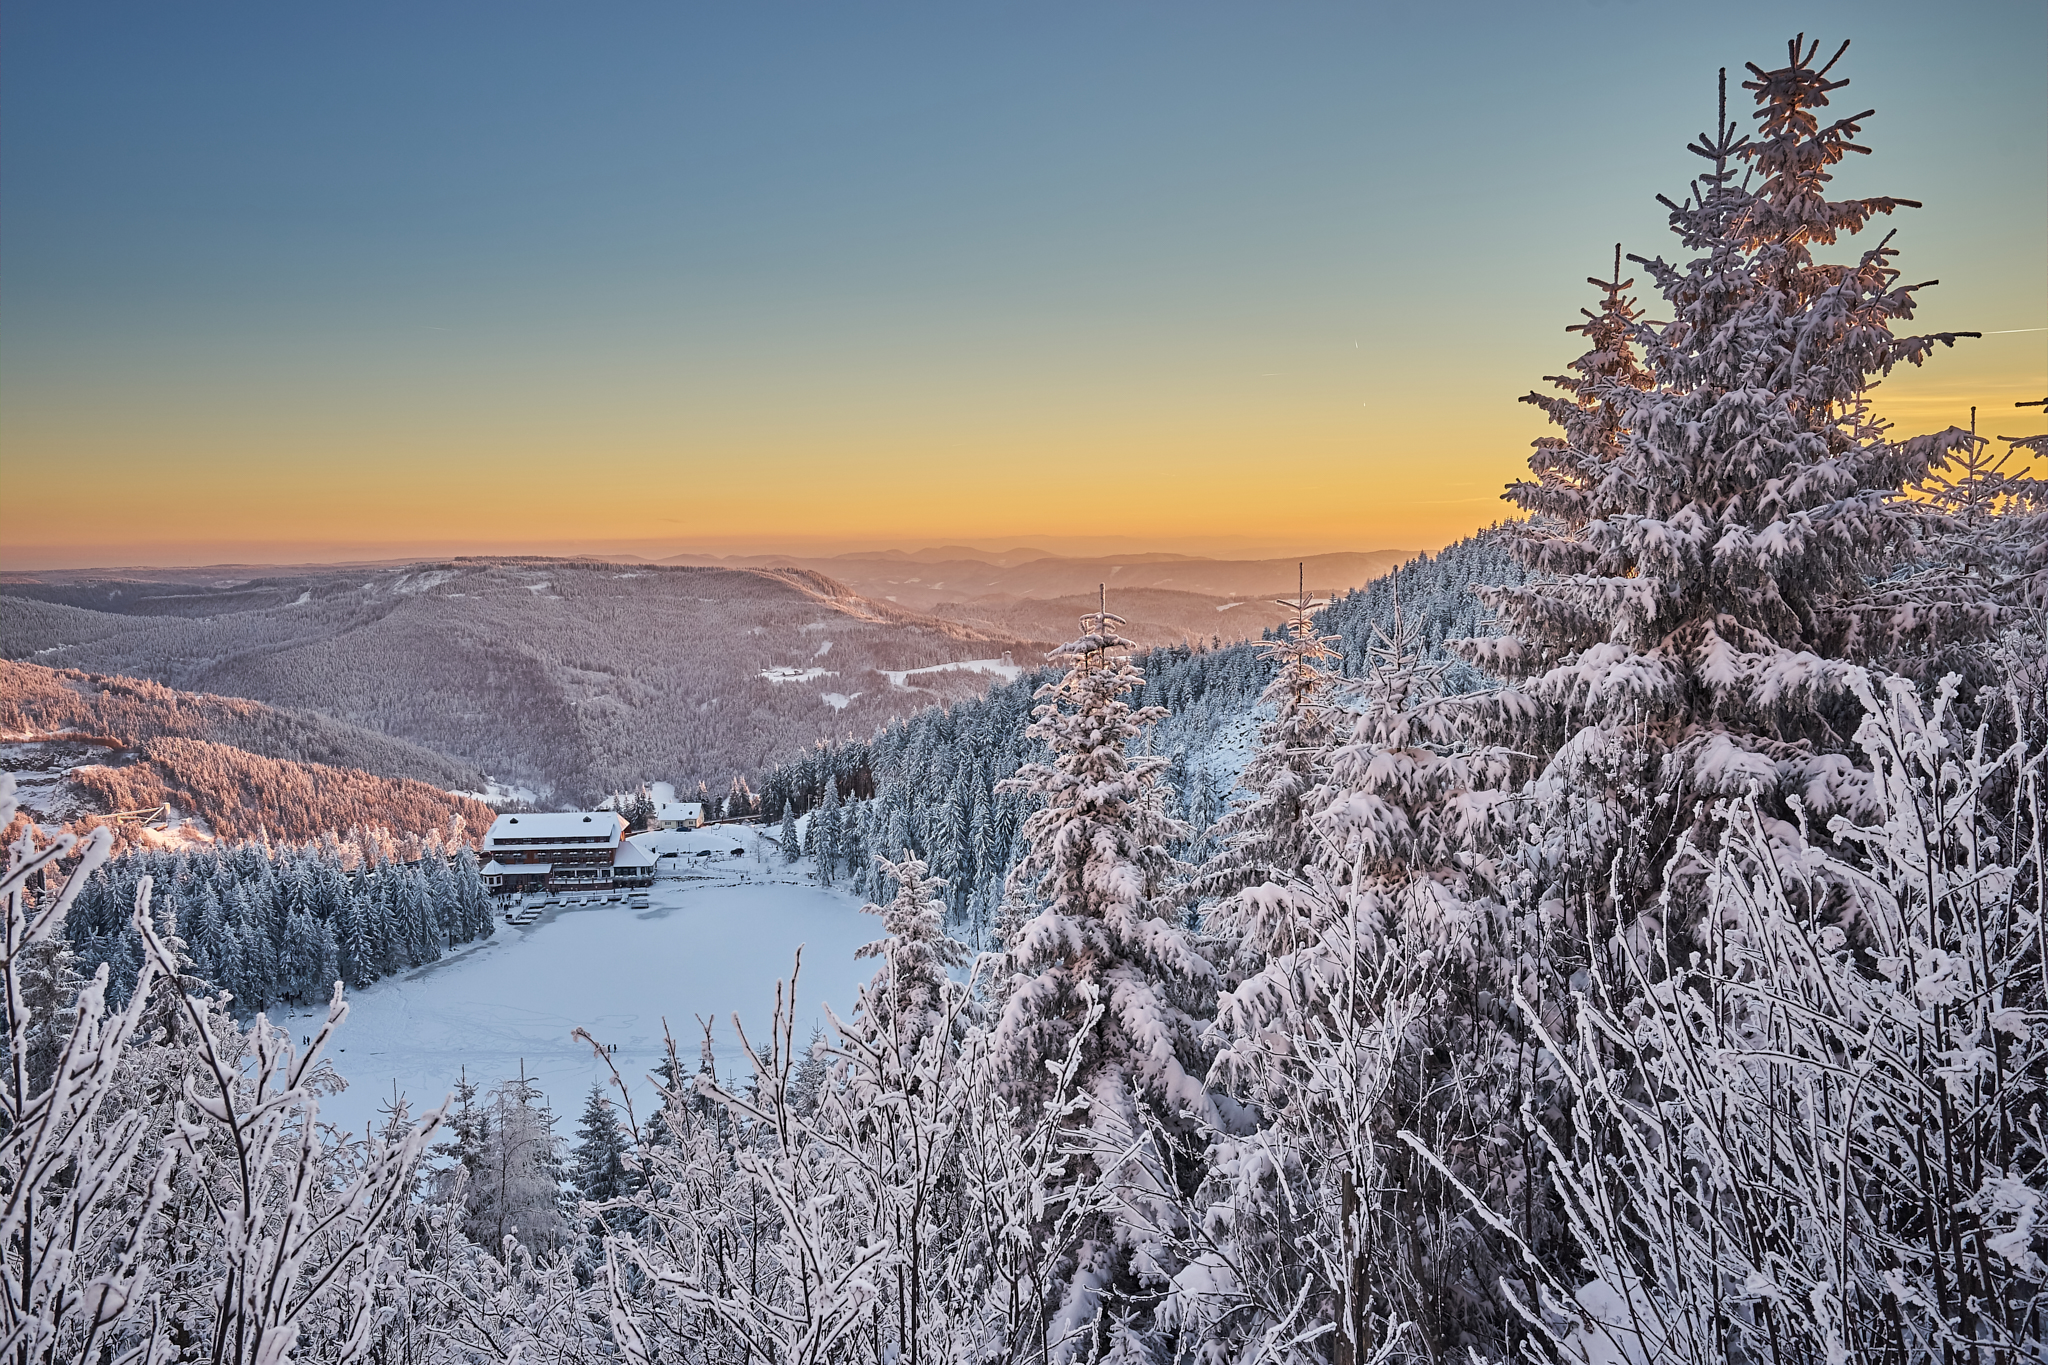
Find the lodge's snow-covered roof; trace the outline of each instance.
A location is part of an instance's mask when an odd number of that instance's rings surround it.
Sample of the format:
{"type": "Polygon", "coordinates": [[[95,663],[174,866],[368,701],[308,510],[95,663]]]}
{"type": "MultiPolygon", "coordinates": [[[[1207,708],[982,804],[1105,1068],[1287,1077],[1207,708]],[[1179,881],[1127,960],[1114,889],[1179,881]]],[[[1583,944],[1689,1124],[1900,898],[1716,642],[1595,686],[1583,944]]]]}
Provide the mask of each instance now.
{"type": "Polygon", "coordinates": [[[551,872],[552,865],[548,863],[525,863],[503,864],[494,859],[485,864],[480,870],[481,875],[545,875],[551,872]]]}
{"type": "Polygon", "coordinates": [[[624,831],[624,820],[613,811],[592,812],[531,812],[498,815],[486,838],[486,848],[526,845],[542,840],[558,845],[563,841],[606,847],[616,847],[624,831]]]}
{"type": "Polygon", "coordinates": [[[657,856],[629,838],[621,842],[614,856],[613,863],[614,867],[651,867],[657,864],[657,856]]]}
{"type": "Polygon", "coordinates": [[[656,807],[656,818],[665,821],[688,819],[701,820],[703,815],[702,802],[660,801],[656,807]]]}

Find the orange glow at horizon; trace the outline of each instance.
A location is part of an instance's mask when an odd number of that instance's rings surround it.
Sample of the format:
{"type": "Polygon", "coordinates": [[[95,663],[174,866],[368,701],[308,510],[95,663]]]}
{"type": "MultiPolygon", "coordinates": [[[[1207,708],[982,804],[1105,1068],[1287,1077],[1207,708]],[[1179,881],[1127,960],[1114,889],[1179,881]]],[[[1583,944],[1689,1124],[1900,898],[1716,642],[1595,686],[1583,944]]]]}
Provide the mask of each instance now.
{"type": "MultiPolygon", "coordinates": [[[[1460,410],[1457,391],[1341,409],[1336,373],[1280,391],[1202,392],[1164,384],[1134,402],[1107,402],[1014,426],[961,414],[870,411],[837,428],[831,404],[771,420],[701,423],[685,440],[659,420],[614,420],[575,439],[575,413],[462,430],[454,417],[397,428],[371,418],[294,432],[288,414],[245,411],[238,423],[163,421],[152,434],[100,414],[46,425],[10,420],[8,445],[46,452],[38,461],[8,461],[0,568],[25,569],[144,563],[287,562],[468,553],[560,553],[630,546],[647,555],[891,544],[993,543],[1028,536],[1102,537],[1141,550],[1256,544],[1278,550],[1437,548],[1511,513],[1499,491],[1524,472],[1528,442],[1545,429],[1506,372],[1488,386],[1500,400],[1460,410]]],[[[2040,428],[2041,413],[2012,407],[2042,394],[2031,346],[1941,353],[1925,368],[1897,373],[1878,390],[1879,412],[1904,434],[1966,424],[1972,402],[1985,435],[2025,435],[2040,428]]]]}
{"type": "MultiPolygon", "coordinates": [[[[1197,553],[1438,548],[1513,513],[1499,495],[1549,429],[1524,396],[1584,348],[1568,334],[1620,241],[1630,255],[1682,254],[1658,193],[1682,197],[1697,161],[1683,150],[1715,106],[1715,68],[1784,51],[1783,5],[1725,0],[1709,37],[1682,8],[1643,6],[1592,50],[1551,8],[1490,2],[1473,11],[1438,6],[846,8],[672,7],[449,7],[16,7],[1,54],[0,569],[302,562],[487,553],[722,553],[1053,540],[1197,553]]],[[[1850,38],[1848,102],[1879,111],[1830,193],[1901,195],[1921,203],[1820,254],[1850,261],[1895,228],[1904,280],[1937,279],[1899,330],[1986,332],[1884,381],[1875,406],[1904,435],[1978,421],[1994,437],[2045,429],[2012,405],[2048,390],[2048,298],[2042,7],[1814,1],[1808,31],[1850,38]]],[[[1661,315],[1648,270],[1628,265],[1647,316],[1661,315]]]]}

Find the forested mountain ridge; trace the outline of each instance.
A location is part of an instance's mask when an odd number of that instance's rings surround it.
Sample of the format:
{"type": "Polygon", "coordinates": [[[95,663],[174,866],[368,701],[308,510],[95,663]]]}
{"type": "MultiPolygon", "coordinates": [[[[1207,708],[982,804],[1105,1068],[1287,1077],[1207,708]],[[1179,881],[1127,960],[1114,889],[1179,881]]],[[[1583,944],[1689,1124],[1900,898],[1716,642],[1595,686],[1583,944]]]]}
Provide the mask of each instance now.
{"type": "Polygon", "coordinates": [[[417,834],[447,834],[458,822],[471,839],[488,826],[492,810],[469,794],[485,786],[483,774],[422,747],[312,713],[284,710],[238,698],[181,692],[149,680],[0,661],[0,769],[14,773],[26,818],[44,825],[88,829],[120,814],[165,810],[161,818],[127,814],[111,821],[118,841],[177,846],[197,838],[249,839],[264,836],[300,840],[362,828],[417,834]]]}
{"type": "Polygon", "coordinates": [[[0,637],[8,654],[314,711],[434,749],[555,804],[579,804],[657,775],[722,789],[733,773],[755,771],[792,746],[874,727],[933,700],[979,692],[987,675],[966,670],[888,677],[936,665],[1043,651],[861,596],[822,574],[799,569],[683,568],[523,558],[453,560],[393,567],[308,571],[249,581],[82,580],[75,574],[32,583],[15,574],[0,590],[0,637]]]}
{"type": "Polygon", "coordinates": [[[0,734],[16,740],[68,731],[111,738],[130,748],[155,738],[183,738],[231,746],[267,758],[351,768],[381,777],[411,779],[451,790],[483,791],[486,779],[480,771],[437,752],[375,730],[339,722],[314,712],[274,707],[242,698],[181,691],[150,680],[0,660],[0,734]]]}
{"type": "Polygon", "coordinates": [[[71,768],[66,777],[102,811],[136,811],[164,805],[203,819],[214,834],[233,841],[271,837],[302,840],[363,827],[405,833],[444,833],[473,840],[488,828],[496,812],[474,797],[411,780],[387,778],[329,765],[270,759],[222,744],[172,737],[145,739],[132,754],[115,755],[108,762],[71,768]]]}

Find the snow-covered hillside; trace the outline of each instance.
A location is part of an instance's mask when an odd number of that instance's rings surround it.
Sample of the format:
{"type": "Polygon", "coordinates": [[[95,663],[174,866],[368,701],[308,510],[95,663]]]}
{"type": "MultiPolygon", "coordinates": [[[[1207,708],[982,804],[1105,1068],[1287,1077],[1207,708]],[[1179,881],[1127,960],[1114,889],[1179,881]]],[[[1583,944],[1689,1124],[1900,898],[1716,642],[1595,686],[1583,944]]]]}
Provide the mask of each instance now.
{"type": "MultiPolygon", "coordinates": [[[[844,803],[834,815],[826,852],[861,894],[878,894],[871,858],[913,850],[947,878],[952,927],[972,941],[992,922],[1006,876],[1021,850],[1021,827],[1031,805],[1023,793],[998,786],[1039,753],[1025,733],[1046,670],[1011,670],[986,695],[927,708],[864,740],[848,740],[810,749],[768,774],[761,784],[764,814],[774,820],[786,804],[806,813],[822,801],[829,780],[844,803]]],[[[1261,694],[1272,667],[1254,642],[1217,647],[1159,646],[1140,655],[1141,704],[1167,713],[1138,740],[1138,749],[1170,760],[1166,786],[1175,814],[1201,832],[1227,809],[1255,744],[1261,694]]],[[[1500,531],[1490,529],[1339,595],[1317,617],[1317,629],[1339,639],[1338,673],[1355,681],[1366,673],[1375,630],[1392,630],[1397,612],[1426,656],[1447,666],[1450,686],[1477,687],[1480,675],[1447,654],[1447,640],[1491,633],[1492,613],[1474,593],[1475,584],[1520,584],[1525,573],[1506,551],[1500,531]]],[[[1198,832],[1174,851],[1191,856],[1202,840],[1198,832]]]]}

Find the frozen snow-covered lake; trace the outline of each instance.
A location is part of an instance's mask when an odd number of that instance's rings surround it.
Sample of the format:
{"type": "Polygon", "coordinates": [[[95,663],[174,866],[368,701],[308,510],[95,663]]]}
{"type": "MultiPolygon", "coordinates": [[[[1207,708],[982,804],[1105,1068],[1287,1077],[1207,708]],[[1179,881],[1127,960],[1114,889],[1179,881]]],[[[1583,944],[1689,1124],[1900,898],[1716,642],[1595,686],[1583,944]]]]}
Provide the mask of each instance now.
{"type": "MultiPolygon", "coordinates": [[[[875,964],[853,958],[855,948],[880,936],[882,926],[849,895],[820,887],[782,865],[771,846],[765,866],[753,857],[663,858],[645,910],[619,904],[561,905],[525,927],[500,924],[492,939],[356,994],[329,1056],[350,1087],[322,1102],[322,1119],[361,1133],[398,1088],[418,1113],[439,1103],[464,1067],[483,1088],[518,1073],[521,1062],[547,1093],[564,1136],[572,1136],[585,1094],[602,1069],[588,1046],[570,1036],[578,1026],[617,1049],[613,1060],[631,1084],[643,1119],[650,1090],[645,1078],[663,1054],[663,1019],[674,1032],[686,1066],[693,1070],[702,1037],[696,1015],[717,1021],[714,1037],[721,1074],[731,1074],[741,1055],[730,1017],[737,1010],[754,1038],[764,1036],[778,977],[786,980],[798,945],[803,946],[797,1037],[824,1021],[823,1001],[844,1015],[875,964]]],[[[734,842],[722,833],[681,831],[652,837],[657,850],[734,842]]],[[[315,1016],[302,1009],[287,1015],[294,1036],[308,1033],[315,1016]]]]}

